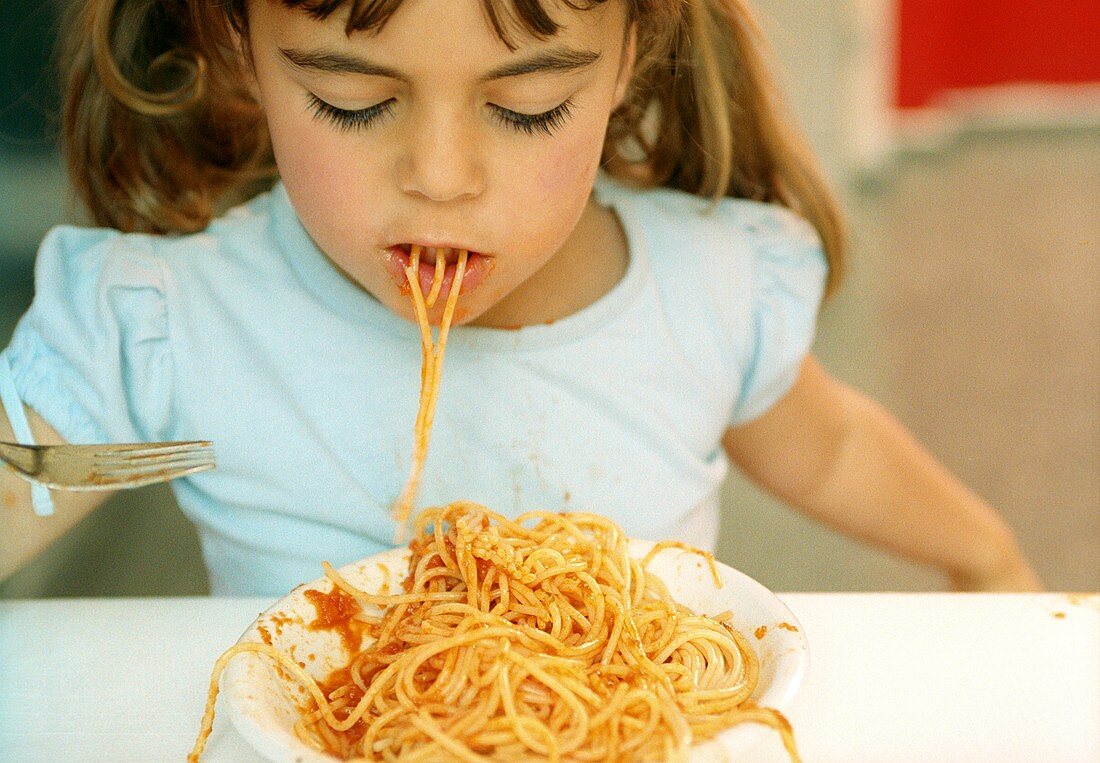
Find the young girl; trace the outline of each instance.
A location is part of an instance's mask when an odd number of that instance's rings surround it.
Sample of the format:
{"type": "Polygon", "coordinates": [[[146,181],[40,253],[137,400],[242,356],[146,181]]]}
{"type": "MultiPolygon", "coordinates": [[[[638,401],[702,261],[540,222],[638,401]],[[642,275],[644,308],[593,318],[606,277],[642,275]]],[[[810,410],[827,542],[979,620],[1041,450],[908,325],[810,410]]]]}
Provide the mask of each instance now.
{"type": "MultiPolygon", "coordinates": [[[[470,499],[510,515],[531,509],[589,510],[605,514],[634,536],[714,546],[720,485],[731,462],[793,506],[843,531],[944,571],[962,589],[1030,589],[1038,583],[999,516],[940,467],[881,407],[836,381],[808,354],[820,301],[839,281],[844,244],[836,207],[805,149],[779,114],[762,65],[758,32],[741,0],[229,0],[222,2],[91,0],[74,21],[64,131],[72,179],[99,228],[57,228],[39,250],[36,297],[0,362],[7,391],[0,439],[80,442],[209,439],[216,445],[218,468],[174,483],[181,509],[198,525],[214,593],[276,595],[318,575],[322,559],[341,564],[388,548],[396,535],[390,511],[409,471],[421,354],[404,272],[415,246],[429,266],[445,260],[442,292],[429,318],[438,324],[461,250],[469,252],[418,505],[470,499]]],[[[54,494],[51,502],[2,469],[3,574],[8,574],[95,508],[104,494],[54,494]]],[[[423,267],[420,278],[427,293],[434,267],[423,267]]]]}

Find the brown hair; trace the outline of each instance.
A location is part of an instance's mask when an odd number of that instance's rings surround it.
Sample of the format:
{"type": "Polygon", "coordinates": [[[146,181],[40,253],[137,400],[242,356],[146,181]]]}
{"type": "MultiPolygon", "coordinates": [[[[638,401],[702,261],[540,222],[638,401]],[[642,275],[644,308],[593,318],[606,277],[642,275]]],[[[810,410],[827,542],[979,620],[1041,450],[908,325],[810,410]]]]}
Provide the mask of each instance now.
{"type": "MultiPolygon", "coordinates": [[[[218,209],[268,186],[276,177],[262,113],[246,87],[234,35],[247,39],[246,0],[91,0],[76,5],[62,62],[67,65],[63,134],[71,180],[96,224],[130,231],[187,232],[203,229],[218,209]]],[[[611,115],[602,160],[611,175],[644,187],[666,186],[717,200],[727,196],[780,203],[805,216],[819,232],[829,263],[828,294],[837,287],[847,243],[840,209],[810,151],[782,109],[766,63],[766,48],[760,30],[743,0],[624,0],[639,39],[635,72],[624,103],[611,115]]],[[[481,0],[487,16],[500,38],[511,46],[510,30],[518,27],[541,39],[559,30],[540,0],[481,0]]],[[[279,0],[321,20],[348,5],[347,32],[380,29],[403,0],[279,0]]],[[[607,0],[550,0],[577,9],[592,8],[607,0]]]]}

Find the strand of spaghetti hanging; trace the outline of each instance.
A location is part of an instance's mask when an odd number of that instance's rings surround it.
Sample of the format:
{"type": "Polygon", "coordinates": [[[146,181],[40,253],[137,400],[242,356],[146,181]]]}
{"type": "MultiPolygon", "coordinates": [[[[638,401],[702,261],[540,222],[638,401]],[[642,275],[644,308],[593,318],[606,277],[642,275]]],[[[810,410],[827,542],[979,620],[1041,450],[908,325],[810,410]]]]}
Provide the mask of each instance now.
{"type": "Polygon", "coordinates": [[[393,507],[392,516],[397,524],[395,542],[401,543],[414,506],[429,445],[447,340],[461,288],[468,257],[467,250],[460,250],[438,331],[438,338],[434,342],[427,311],[434,306],[442,289],[446,266],[444,250],[436,250],[432,284],[426,299],[420,285],[421,247],[413,246],[410,253],[410,262],[405,271],[410,288],[409,292],[421,337],[422,358],[420,395],[417,415],[414,426],[414,443],[409,476],[403,489],[393,507]]]}

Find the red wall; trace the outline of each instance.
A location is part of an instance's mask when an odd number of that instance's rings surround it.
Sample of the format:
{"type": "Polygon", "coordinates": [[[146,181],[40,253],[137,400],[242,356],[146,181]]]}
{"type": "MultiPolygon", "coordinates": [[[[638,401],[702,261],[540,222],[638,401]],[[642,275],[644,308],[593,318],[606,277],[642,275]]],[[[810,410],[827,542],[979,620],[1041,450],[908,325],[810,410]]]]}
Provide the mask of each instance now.
{"type": "Polygon", "coordinates": [[[944,90],[1023,82],[1066,83],[1100,82],[1100,0],[899,0],[899,47],[897,105],[903,109],[928,105],[944,90]]]}

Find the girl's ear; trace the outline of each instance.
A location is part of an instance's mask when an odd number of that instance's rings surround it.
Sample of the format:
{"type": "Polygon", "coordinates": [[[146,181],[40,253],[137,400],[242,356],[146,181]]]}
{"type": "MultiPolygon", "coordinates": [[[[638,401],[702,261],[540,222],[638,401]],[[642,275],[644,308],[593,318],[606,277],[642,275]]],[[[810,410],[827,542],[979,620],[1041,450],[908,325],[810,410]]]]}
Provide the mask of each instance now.
{"type": "Polygon", "coordinates": [[[613,111],[621,105],[628,91],[635,65],[637,48],[637,31],[636,24],[632,23],[627,33],[623,53],[621,58],[612,107],[613,111]]]}

